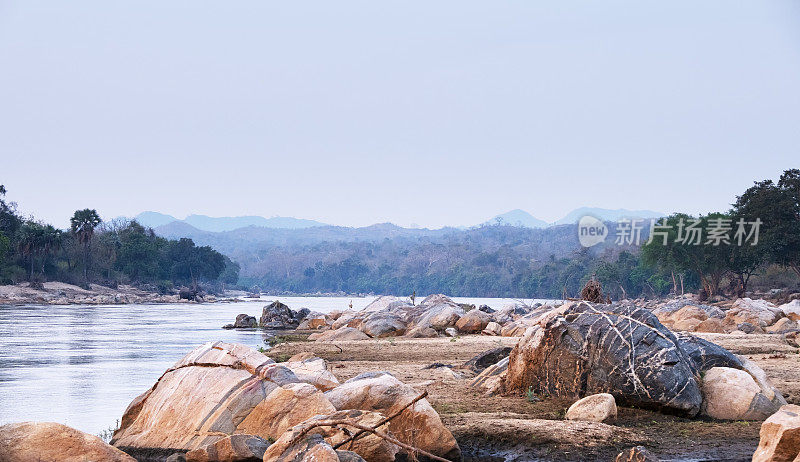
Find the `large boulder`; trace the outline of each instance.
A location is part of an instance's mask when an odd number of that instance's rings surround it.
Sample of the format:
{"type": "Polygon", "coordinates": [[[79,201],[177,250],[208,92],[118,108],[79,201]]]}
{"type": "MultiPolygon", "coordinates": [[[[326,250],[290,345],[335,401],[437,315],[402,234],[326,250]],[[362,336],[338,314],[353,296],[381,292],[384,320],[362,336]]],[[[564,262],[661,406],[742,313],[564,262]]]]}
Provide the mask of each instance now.
{"type": "Polygon", "coordinates": [[[30,461],[45,462],[82,462],[87,461],[110,462],[136,462],[134,458],[114,447],[103,442],[99,437],[87,434],[62,424],[47,422],[22,422],[0,426],[0,462],[26,462],[30,461]]]}
{"type": "MultiPolygon", "coordinates": [[[[377,411],[387,416],[393,415],[401,410],[419,395],[417,391],[392,376],[383,374],[373,377],[367,376],[359,380],[349,381],[332,390],[326,392],[326,396],[338,410],[357,409],[377,411]]],[[[457,442],[450,432],[443,424],[439,416],[427,400],[423,398],[404,410],[390,422],[389,429],[399,441],[451,460],[460,460],[460,450],[457,442]]]]}
{"type": "Polygon", "coordinates": [[[619,403],[647,408],[665,409],[691,416],[695,415],[701,410],[702,396],[695,368],[689,357],[680,347],[677,339],[650,311],[631,305],[595,305],[585,302],[567,304],[542,316],[539,328],[530,328],[511,352],[506,381],[506,390],[523,392],[531,388],[534,392],[565,397],[578,398],[585,394],[612,393],[619,403]]]}
{"type": "Polygon", "coordinates": [[[617,416],[617,407],[613,395],[606,393],[601,393],[588,396],[581,399],[572,404],[567,411],[565,418],[569,420],[591,421],[600,423],[615,419],[617,416]]]}
{"type": "Polygon", "coordinates": [[[800,406],[794,405],[784,405],[761,425],[759,445],[754,454],[752,462],[797,462],[800,458],[800,406]]]}
{"type": "Polygon", "coordinates": [[[258,462],[262,461],[264,453],[270,444],[267,440],[256,436],[243,434],[236,434],[222,439],[205,447],[190,451],[185,456],[186,462],[258,462]]]}
{"type": "Polygon", "coordinates": [[[296,326],[298,322],[295,318],[294,313],[290,310],[288,306],[276,300],[263,308],[262,315],[259,320],[259,325],[264,326],[270,324],[271,327],[276,328],[281,328],[280,326],[287,328],[296,326]]]}
{"type": "Polygon", "coordinates": [[[474,309],[469,311],[458,319],[455,326],[458,331],[462,333],[469,334],[478,333],[485,329],[489,322],[491,322],[492,318],[489,314],[477,309],[474,309]]]}
{"type": "Polygon", "coordinates": [[[748,298],[742,298],[737,300],[731,308],[726,312],[725,321],[726,325],[736,326],[745,323],[761,328],[772,325],[785,315],[782,310],[771,303],[761,299],[755,300],[748,298]]]}
{"type": "MultiPolygon", "coordinates": [[[[265,438],[274,437],[273,433],[265,432],[253,422],[266,420],[259,414],[278,415],[264,402],[273,392],[284,393],[287,385],[302,383],[289,368],[278,364],[261,353],[243,345],[213,342],[198,346],[164,373],[150,389],[135,399],[122,416],[119,429],[114,433],[112,444],[129,452],[145,452],[150,448],[170,448],[180,452],[204,447],[234,433],[245,433],[265,438]]],[[[313,386],[302,384],[302,388],[310,395],[317,394],[315,398],[308,397],[304,403],[323,403],[318,406],[309,406],[308,412],[315,412],[313,407],[329,410],[325,399],[313,386]]],[[[302,394],[299,389],[294,389],[299,401],[302,394]]],[[[297,423],[290,419],[289,425],[297,423]]]]}
{"type": "Polygon", "coordinates": [[[800,322],[800,299],[795,299],[788,303],[779,306],[779,308],[786,317],[795,322],[800,322]]]}
{"type": "Polygon", "coordinates": [[[281,364],[290,369],[300,381],[310,384],[322,391],[327,391],[339,385],[339,380],[329,371],[325,359],[315,357],[297,361],[288,361],[281,364]]]}
{"type": "Polygon", "coordinates": [[[368,335],[353,327],[342,327],[335,330],[329,330],[322,332],[311,334],[307,339],[319,342],[347,341],[362,340],[367,340],[371,338],[368,335]]]}
{"type": "Polygon", "coordinates": [[[726,367],[715,367],[705,372],[702,382],[703,400],[703,414],[713,418],[724,420],[763,420],[778,410],[779,406],[765,396],[752,376],[745,371],[726,367]]]}
{"type": "Polygon", "coordinates": [[[360,326],[361,331],[373,338],[379,338],[393,336],[398,336],[404,334],[406,329],[406,324],[401,315],[393,312],[383,311],[373,313],[363,320],[360,326]]]}
{"type": "Polygon", "coordinates": [[[334,411],[335,409],[328,399],[312,385],[304,383],[292,383],[275,388],[263,401],[259,402],[237,427],[236,432],[256,435],[266,439],[274,440],[281,436],[288,429],[318,414],[326,414],[334,411]]]}

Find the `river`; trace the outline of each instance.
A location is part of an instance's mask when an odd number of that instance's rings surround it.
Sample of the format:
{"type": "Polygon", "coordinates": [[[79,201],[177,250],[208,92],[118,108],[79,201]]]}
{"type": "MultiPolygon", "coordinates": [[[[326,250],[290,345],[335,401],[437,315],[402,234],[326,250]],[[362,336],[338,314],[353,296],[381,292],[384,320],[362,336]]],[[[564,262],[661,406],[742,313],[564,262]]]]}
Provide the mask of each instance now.
{"type": "MultiPolygon", "coordinates": [[[[194,347],[205,342],[218,340],[240,343],[257,348],[264,345],[264,332],[255,329],[241,330],[225,330],[220,327],[232,322],[240,312],[260,317],[261,309],[270,299],[246,302],[202,304],[128,305],[0,306],[0,424],[22,421],[49,421],[62,423],[92,434],[97,434],[114,426],[131,400],[152,386],[163,372],[194,347]]],[[[326,312],[347,309],[351,301],[355,310],[366,307],[375,297],[280,297],[292,310],[306,307],[314,311],[326,312]]],[[[484,304],[497,308],[514,301],[509,299],[454,298],[457,302],[484,304]]]]}

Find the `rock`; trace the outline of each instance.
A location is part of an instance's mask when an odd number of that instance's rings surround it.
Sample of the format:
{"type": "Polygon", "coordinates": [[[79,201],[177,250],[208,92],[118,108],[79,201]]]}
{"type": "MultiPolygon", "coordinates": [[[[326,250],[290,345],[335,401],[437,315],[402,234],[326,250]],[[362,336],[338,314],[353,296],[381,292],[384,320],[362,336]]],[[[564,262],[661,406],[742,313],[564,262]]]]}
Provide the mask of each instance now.
{"type": "Polygon", "coordinates": [[[659,462],[659,459],[655,456],[643,446],[636,446],[624,451],[617,455],[615,462],[659,462]]]}
{"type": "Polygon", "coordinates": [[[295,427],[290,431],[285,433],[267,449],[263,458],[263,462],[340,462],[338,454],[326,440],[318,433],[311,432],[301,436],[302,427],[295,427]]]}
{"type": "Polygon", "coordinates": [[[501,328],[501,336],[506,337],[519,337],[523,335],[528,326],[514,322],[510,322],[501,328]]]}
{"type": "Polygon", "coordinates": [[[705,372],[702,383],[703,398],[703,414],[713,418],[724,420],[760,420],[766,418],[779,409],[762,392],[759,386],[750,374],[742,370],[724,367],[715,367],[705,372]]]}
{"type": "Polygon", "coordinates": [[[776,409],[788,403],[781,394],[772,384],[767,377],[765,372],[761,368],[751,361],[744,357],[739,356],[744,371],[751,375],[761,389],[761,393],[765,395],[775,405],[776,409]]]}
{"type": "Polygon", "coordinates": [[[29,461],[46,462],[80,462],[87,461],[120,462],[136,462],[134,458],[114,447],[102,441],[99,437],[87,434],[62,424],[47,422],[21,422],[0,426],[0,461],[7,462],[25,462],[29,461]]]}
{"type": "Polygon", "coordinates": [[[135,399],[128,407],[112,440],[115,446],[136,451],[151,448],[170,448],[178,451],[199,449],[234,433],[245,433],[267,438],[274,435],[260,433],[260,429],[250,424],[262,420],[261,412],[274,414],[276,419],[281,418],[264,403],[273,391],[286,392],[285,386],[295,383],[307,390],[307,395],[302,395],[299,389],[289,388],[313,403],[324,403],[323,397],[313,386],[302,384],[291,370],[256,351],[243,345],[212,342],[197,347],[164,373],[153,387],[135,399]],[[315,393],[319,396],[313,400],[310,396],[315,393]]]}
{"type": "Polygon", "coordinates": [[[716,333],[725,333],[726,331],[722,320],[715,318],[708,318],[697,325],[694,330],[695,332],[716,333]]]}
{"type": "Polygon", "coordinates": [[[288,363],[295,362],[300,362],[309,359],[317,357],[315,353],[308,351],[304,351],[291,356],[287,361],[288,363]]]}
{"type": "Polygon", "coordinates": [[[373,338],[380,338],[392,336],[398,336],[404,334],[406,329],[406,324],[400,315],[395,313],[380,311],[372,314],[362,321],[360,328],[362,332],[373,338]]]}
{"type": "Polygon", "coordinates": [[[309,336],[309,340],[314,340],[318,342],[348,341],[363,340],[368,340],[370,337],[359,330],[351,327],[344,327],[334,330],[329,330],[319,333],[315,333],[309,336]]]}
{"type": "Polygon", "coordinates": [[[356,453],[351,451],[346,451],[336,450],[337,455],[339,458],[339,462],[367,462],[363,458],[356,453]]]}
{"type": "Polygon", "coordinates": [[[757,328],[756,326],[748,322],[744,322],[737,325],[737,330],[745,333],[746,334],[750,334],[755,332],[757,328]]]}
{"type": "Polygon", "coordinates": [[[474,309],[461,316],[457,321],[455,326],[458,331],[462,333],[468,334],[481,332],[487,325],[491,319],[490,315],[480,310],[474,309]]]}
{"type": "Polygon", "coordinates": [[[243,434],[236,434],[225,438],[201,448],[187,452],[185,456],[185,462],[260,462],[270,443],[264,439],[256,436],[243,434]]]}
{"type": "Polygon", "coordinates": [[[458,334],[457,330],[454,328],[450,327],[450,328],[445,329],[445,334],[450,337],[456,337],[458,334]]]}
{"type": "Polygon", "coordinates": [[[300,381],[310,384],[322,391],[327,391],[339,385],[339,381],[328,369],[325,360],[316,357],[300,361],[288,361],[282,364],[290,369],[300,381]]]}
{"type": "Polygon", "coordinates": [[[482,334],[487,335],[495,336],[499,336],[501,333],[502,328],[501,327],[497,322],[491,322],[487,324],[486,328],[483,329],[482,334]]]}
{"type": "MultiPolygon", "coordinates": [[[[356,410],[341,410],[327,415],[318,415],[294,427],[279,438],[270,448],[264,456],[265,461],[274,454],[282,454],[291,448],[290,443],[296,438],[298,434],[307,429],[309,434],[316,434],[322,437],[327,444],[335,446],[347,439],[349,435],[355,434],[360,429],[342,424],[339,428],[328,426],[313,427],[314,422],[329,420],[344,420],[369,427],[373,427],[382,421],[386,416],[376,412],[356,410]]],[[[355,452],[362,458],[371,462],[391,462],[395,460],[395,455],[400,451],[399,447],[373,434],[366,433],[355,441],[346,445],[349,451],[355,452]]],[[[376,428],[377,430],[394,437],[386,424],[376,428]]]]}
{"type": "Polygon", "coordinates": [[[499,347],[478,354],[463,364],[460,368],[465,369],[469,369],[475,372],[479,372],[492,365],[495,364],[504,358],[508,357],[512,349],[511,347],[499,347]]]}
{"type": "Polygon", "coordinates": [[[293,316],[295,320],[299,322],[303,320],[310,314],[310,310],[307,308],[302,308],[296,312],[293,312],[293,316]]]}
{"type": "Polygon", "coordinates": [[[274,440],[281,436],[288,429],[318,414],[332,413],[335,409],[324,394],[311,385],[303,383],[292,383],[275,388],[263,401],[259,402],[237,427],[237,432],[256,435],[265,438],[274,440]]]}
{"type": "Polygon", "coordinates": [[[172,454],[165,459],[165,462],[186,462],[186,454],[181,452],[177,452],[172,454]]]}
{"type": "Polygon", "coordinates": [[[702,395],[695,375],[694,364],[680,347],[674,334],[664,327],[650,311],[631,305],[595,305],[585,302],[567,304],[545,315],[539,322],[541,328],[528,330],[511,353],[505,387],[507,391],[525,392],[530,386],[535,393],[566,397],[579,398],[582,394],[613,393],[619,403],[647,408],[664,409],[691,416],[696,415],[700,410],[702,395]]]}
{"type": "Polygon", "coordinates": [[[486,313],[491,314],[495,312],[496,311],[487,305],[483,304],[478,307],[479,310],[486,313]]]}
{"type": "Polygon", "coordinates": [[[420,326],[408,330],[404,336],[410,338],[434,338],[439,336],[438,332],[430,327],[424,326],[420,326]]]}
{"type": "MultiPolygon", "coordinates": [[[[337,409],[358,409],[378,411],[387,416],[392,415],[404,407],[420,394],[391,375],[381,375],[377,377],[346,382],[333,390],[326,392],[326,396],[337,409]]],[[[450,432],[443,424],[439,416],[427,400],[423,398],[407,409],[389,423],[389,429],[399,441],[409,444],[450,460],[460,460],[460,449],[455,439],[450,432]]]]}
{"type": "Polygon", "coordinates": [[[233,325],[234,328],[253,328],[258,327],[258,321],[254,316],[250,316],[246,314],[238,314],[233,325]]]}
{"type": "Polygon", "coordinates": [[[740,298],[734,304],[726,313],[725,320],[726,324],[738,326],[743,323],[748,323],[758,327],[765,327],[773,324],[784,315],[781,309],[764,300],[753,300],[749,298],[740,298]]]}
{"type": "Polygon", "coordinates": [[[259,320],[259,325],[264,326],[269,323],[279,323],[285,326],[296,326],[298,323],[290,309],[284,304],[276,300],[263,308],[262,315],[259,320]]]}
{"type": "Polygon", "coordinates": [[[495,364],[488,367],[472,380],[469,386],[482,391],[485,396],[491,396],[505,391],[505,379],[510,358],[506,357],[495,364]]]}
{"type": "Polygon", "coordinates": [[[799,329],[798,323],[792,320],[788,317],[779,319],[774,325],[768,327],[765,329],[767,333],[782,333],[789,332],[799,329]]]}
{"type": "Polygon", "coordinates": [[[761,425],[759,445],[753,456],[752,462],[790,462],[800,460],[800,406],[794,405],[784,405],[761,425]]]}
{"type": "Polygon", "coordinates": [[[301,322],[297,325],[297,329],[302,330],[316,330],[325,328],[329,327],[332,323],[324,314],[315,312],[309,312],[301,322]]]}
{"type": "Polygon", "coordinates": [[[744,366],[740,358],[722,347],[706,340],[687,333],[677,333],[675,336],[678,342],[680,349],[688,356],[691,361],[692,367],[697,375],[714,367],[726,367],[738,369],[744,369],[744,366]]]}
{"type": "Polygon", "coordinates": [[[352,378],[345,381],[345,383],[350,383],[355,382],[361,380],[379,377],[385,375],[391,376],[392,377],[396,377],[391,372],[387,371],[370,371],[359,374],[352,378]]]}
{"type": "Polygon", "coordinates": [[[579,400],[570,406],[565,417],[568,420],[575,420],[597,422],[604,422],[617,418],[617,408],[615,400],[611,394],[605,393],[601,393],[588,396],[579,400]]]}
{"type": "Polygon", "coordinates": [[[800,322],[800,299],[795,299],[790,302],[782,305],[778,307],[783,313],[786,317],[795,322],[800,322]]]}
{"type": "Polygon", "coordinates": [[[407,302],[399,297],[386,295],[384,296],[380,296],[368,305],[361,311],[366,312],[372,312],[381,311],[402,306],[409,306],[407,302]]]}
{"type": "Polygon", "coordinates": [[[338,329],[342,327],[349,327],[358,328],[361,323],[363,318],[369,315],[369,312],[357,312],[349,310],[344,312],[332,323],[331,327],[334,329],[338,329]]]}

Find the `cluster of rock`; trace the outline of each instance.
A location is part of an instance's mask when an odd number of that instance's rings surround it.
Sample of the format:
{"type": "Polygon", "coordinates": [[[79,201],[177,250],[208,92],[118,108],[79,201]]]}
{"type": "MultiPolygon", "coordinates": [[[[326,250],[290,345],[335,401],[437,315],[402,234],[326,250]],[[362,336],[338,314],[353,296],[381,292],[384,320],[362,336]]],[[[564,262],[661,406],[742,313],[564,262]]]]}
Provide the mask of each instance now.
{"type": "Polygon", "coordinates": [[[721,303],[717,307],[696,302],[690,298],[679,298],[654,307],[653,312],[663,324],[675,331],[746,334],[757,333],[787,333],[800,331],[800,299],[795,299],[788,303],[777,306],[763,299],[741,298],[732,303],[721,303]]]}
{"type": "MultiPolygon", "coordinates": [[[[90,284],[88,289],[73,285],[59,282],[45,282],[39,287],[32,287],[27,283],[0,286],[0,304],[16,305],[21,304],[74,305],[157,304],[189,303],[194,300],[182,298],[180,294],[162,294],[126,285],[120,285],[115,288],[108,287],[97,284],[90,284]]],[[[213,302],[228,301],[228,299],[219,299],[212,294],[203,295],[202,302],[213,302]]]]}
{"type": "Polygon", "coordinates": [[[368,432],[339,449],[337,445],[356,432],[357,427],[317,425],[321,422],[340,421],[371,427],[403,444],[452,460],[460,459],[459,446],[428,401],[423,398],[415,401],[420,393],[388,373],[365,373],[342,383],[329,371],[324,360],[306,355],[296,356],[283,363],[276,363],[268,357],[246,346],[216,342],[198,347],[165,372],[153,386],[129,405],[112,440],[114,446],[138,457],[148,454],[180,453],[188,461],[256,460],[271,461],[308,460],[333,461],[393,461],[397,457],[407,457],[406,448],[368,432]]]}
{"type": "Polygon", "coordinates": [[[621,404],[693,416],[700,413],[717,419],[748,420],[764,420],[787,402],[770,383],[763,371],[750,361],[737,356],[714,344],[686,333],[675,334],[665,327],[651,311],[632,305],[609,305],[573,302],[540,315],[511,352],[508,358],[487,369],[475,378],[472,385],[489,393],[531,393],[576,398],[602,393],[609,393],[621,404]]]}
{"type": "MultiPolygon", "coordinates": [[[[521,305],[511,305],[496,311],[484,305],[477,308],[471,305],[458,304],[444,295],[430,295],[417,305],[413,305],[402,299],[391,296],[381,296],[361,311],[349,310],[326,313],[309,312],[306,308],[296,312],[278,301],[265,307],[257,326],[268,328],[292,328],[318,331],[311,334],[309,340],[326,341],[359,340],[401,336],[409,338],[427,338],[441,336],[454,336],[462,334],[479,334],[501,336],[521,336],[536,316],[554,308],[537,304],[532,307],[521,305]]],[[[235,323],[225,327],[254,327],[253,318],[241,313],[235,323]]]]}

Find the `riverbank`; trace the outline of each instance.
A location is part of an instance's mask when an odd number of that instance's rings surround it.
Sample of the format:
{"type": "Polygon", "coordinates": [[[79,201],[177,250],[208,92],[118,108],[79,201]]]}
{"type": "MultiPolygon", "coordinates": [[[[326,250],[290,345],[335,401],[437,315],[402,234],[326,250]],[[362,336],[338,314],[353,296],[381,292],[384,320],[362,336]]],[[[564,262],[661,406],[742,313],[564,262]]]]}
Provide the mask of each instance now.
{"type": "MultiPolygon", "coordinates": [[[[150,292],[130,285],[119,285],[116,289],[96,284],[90,284],[88,290],[78,286],[61,282],[44,282],[41,288],[32,288],[27,282],[14,285],[0,285],[0,305],[29,305],[33,304],[50,305],[104,305],[127,304],[155,304],[198,303],[194,301],[182,299],[176,294],[162,294],[155,292],[150,292]]],[[[246,298],[244,292],[229,292],[222,296],[208,295],[204,296],[202,302],[211,303],[259,300],[246,298]]]]}
{"type": "MultiPolygon", "coordinates": [[[[478,460],[613,460],[618,453],[631,446],[644,445],[660,458],[668,460],[749,460],[758,445],[760,422],[720,421],[704,418],[683,418],[635,408],[620,407],[617,420],[610,425],[600,423],[565,421],[564,414],[573,401],[548,397],[533,401],[522,395],[485,396],[468,386],[476,373],[458,367],[477,354],[501,346],[514,347],[519,338],[470,335],[456,338],[409,339],[405,338],[377,339],[354,341],[281,343],[267,353],[278,360],[307,351],[328,361],[329,368],[342,382],[367,371],[388,371],[418,390],[428,390],[428,399],[461,446],[465,461],[478,460]]],[[[800,403],[800,356],[797,349],[786,343],[781,335],[698,334],[736,353],[744,355],[762,368],[790,403],[800,403]]]]}

